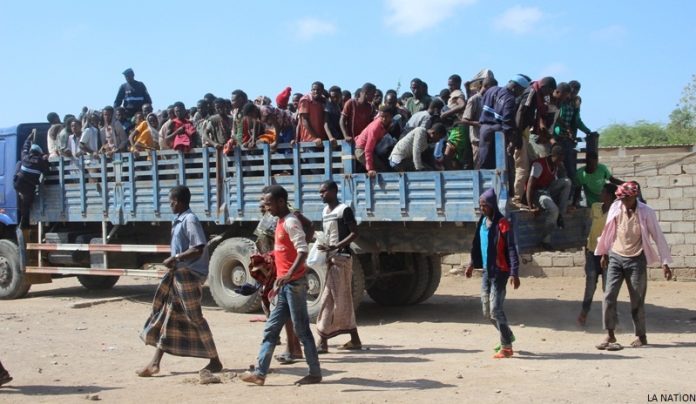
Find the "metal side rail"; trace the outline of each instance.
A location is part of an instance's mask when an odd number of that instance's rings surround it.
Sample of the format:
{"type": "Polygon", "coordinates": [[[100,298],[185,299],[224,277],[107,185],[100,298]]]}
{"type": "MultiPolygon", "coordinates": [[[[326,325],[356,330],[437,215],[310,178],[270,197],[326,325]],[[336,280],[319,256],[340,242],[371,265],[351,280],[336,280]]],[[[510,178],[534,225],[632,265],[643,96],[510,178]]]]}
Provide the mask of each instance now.
{"type": "Polygon", "coordinates": [[[60,244],[38,243],[28,243],[26,249],[28,250],[51,251],[78,251],[101,252],[131,252],[154,253],[170,253],[170,245],[144,245],[122,244],[60,244]]]}
{"type": "Polygon", "coordinates": [[[85,275],[108,276],[137,276],[151,278],[161,278],[168,271],[165,269],[151,269],[147,270],[141,269],[122,269],[110,268],[106,269],[79,267],[49,267],[45,266],[41,267],[27,266],[25,272],[28,273],[53,274],[58,275],[85,275]]]}

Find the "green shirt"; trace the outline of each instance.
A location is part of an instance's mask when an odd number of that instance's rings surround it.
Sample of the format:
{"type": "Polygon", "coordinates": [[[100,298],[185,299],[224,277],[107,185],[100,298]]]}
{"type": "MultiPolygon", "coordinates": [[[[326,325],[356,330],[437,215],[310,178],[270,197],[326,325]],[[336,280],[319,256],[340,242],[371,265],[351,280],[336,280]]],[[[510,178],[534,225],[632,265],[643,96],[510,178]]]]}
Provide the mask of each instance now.
{"type": "Polygon", "coordinates": [[[588,207],[597,202],[601,202],[600,195],[603,187],[612,175],[608,167],[602,164],[598,164],[596,170],[592,173],[586,172],[586,167],[583,167],[577,170],[576,177],[576,182],[578,186],[582,186],[586,196],[588,207]]]}

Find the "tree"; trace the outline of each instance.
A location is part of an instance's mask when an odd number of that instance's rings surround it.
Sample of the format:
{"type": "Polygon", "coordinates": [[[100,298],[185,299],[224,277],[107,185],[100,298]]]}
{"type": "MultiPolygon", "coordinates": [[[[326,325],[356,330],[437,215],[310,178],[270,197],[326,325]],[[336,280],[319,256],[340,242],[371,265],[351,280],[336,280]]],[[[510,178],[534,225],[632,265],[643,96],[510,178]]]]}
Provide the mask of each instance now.
{"type": "Polygon", "coordinates": [[[670,121],[668,128],[669,131],[674,133],[677,138],[685,140],[686,143],[693,143],[696,139],[696,75],[692,75],[692,79],[690,83],[685,86],[676,109],[669,115],[670,121]]]}

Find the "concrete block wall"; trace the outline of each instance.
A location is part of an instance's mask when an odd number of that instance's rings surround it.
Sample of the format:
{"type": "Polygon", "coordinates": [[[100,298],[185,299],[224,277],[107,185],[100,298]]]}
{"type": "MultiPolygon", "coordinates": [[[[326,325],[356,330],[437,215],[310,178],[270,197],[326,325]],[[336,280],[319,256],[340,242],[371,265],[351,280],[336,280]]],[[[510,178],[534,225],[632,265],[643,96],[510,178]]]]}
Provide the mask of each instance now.
{"type": "MultiPolygon", "coordinates": [[[[608,166],[615,177],[624,180],[633,180],[640,183],[643,195],[649,205],[656,211],[661,227],[670,246],[674,262],[672,268],[677,279],[688,280],[696,280],[696,185],[696,149],[692,146],[686,147],[660,148],[600,149],[600,162],[608,166]]],[[[534,253],[521,255],[521,275],[539,277],[570,276],[583,277],[585,257],[583,250],[579,249],[574,251],[534,253]]],[[[470,261],[467,253],[443,256],[443,272],[457,273],[462,271],[470,261]]],[[[660,268],[650,268],[649,275],[651,279],[662,279],[662,272],[660,268]]]]}

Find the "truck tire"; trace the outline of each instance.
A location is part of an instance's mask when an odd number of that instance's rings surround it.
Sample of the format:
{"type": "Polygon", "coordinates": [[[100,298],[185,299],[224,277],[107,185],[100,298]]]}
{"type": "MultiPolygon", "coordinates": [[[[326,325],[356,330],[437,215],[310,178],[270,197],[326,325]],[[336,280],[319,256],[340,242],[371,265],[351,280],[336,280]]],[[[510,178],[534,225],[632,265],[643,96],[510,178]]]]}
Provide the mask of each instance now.
{"type": "Polygon", "coordinates": [[[257,252],[254,242],[246,238],[230,238],[221,242],[214,251],[210,259],[208,284],[213,298],[218,306],[228,311],[243,313],[258,311],[261,305],[261,297],[260,292],[247,296],[235,293],[234,289],[246,283],[256,283],[249,273],[249,257],[257,252]]]}
{"type": "Polygon", "coordinates": [[[78,275],[77,277],[80,284],[89,290],[104,290],[111,289],[118,281],[120,277],[118,276],[109,276],[87,275],[78,275]]]}
{"type": "Polygon", "coordinates": [[[407,304],[418,287],[418,283],[423,283],[424,278],[420,272],[415,271],[415,261],[412,253],[401,253],[399,254],[389,254],[380,256],[380,265],[384,267],[393,268],[398,271],[408,270],[410,272],[386,277],[376,282],[372,287],[367,290],[368,294],[376,303],[387,306],[403,305],[407,304]]]}
{"type": "Polygon", "coordinates": [[[430,266],[426,255],[418,253],[414,253],[412,257],[413,263],[415,282],[409,297],[405,303],[409,305],[419,303],[421,298],[426,292],[428,288],[431,276],[430,266]]]}
{"type": "Polygon", "coordinates": [[[19,250],[16,244],[3,238],[0,242],[0,299],[10,300],[20,298],[26,296],[31,286],[27,280],[24,273],[20,267],[19,260],[19,250]]]}
{"type": "Polygon", "coordinates": [[[428,265],[427,269],[428,277],[427,288],[426,286],[425,290],[420,296],[414,303],[417,304],[425,301],[433,296],[439,286],[442,271],[441,260],[439,255],[430,255],[426,256],[422,256],[425,258],[428,265]]]}
{"type": "Polygon", "coordinates": [[[365,275],[360,260],[357,255],[353,255],[352,260],[352,282],[351,287],[353,303],[354,310],[357,312],[357,310],[362,301],[365,291],[365,275]]]}

